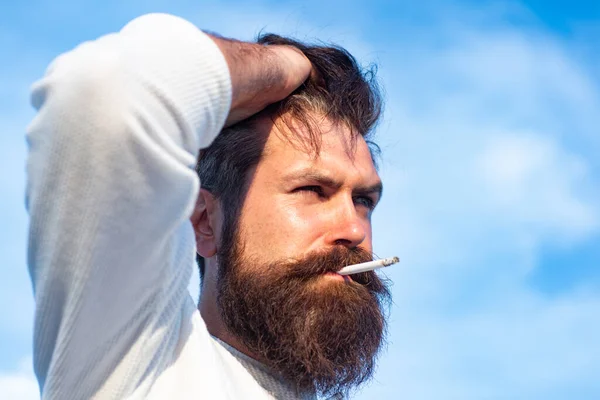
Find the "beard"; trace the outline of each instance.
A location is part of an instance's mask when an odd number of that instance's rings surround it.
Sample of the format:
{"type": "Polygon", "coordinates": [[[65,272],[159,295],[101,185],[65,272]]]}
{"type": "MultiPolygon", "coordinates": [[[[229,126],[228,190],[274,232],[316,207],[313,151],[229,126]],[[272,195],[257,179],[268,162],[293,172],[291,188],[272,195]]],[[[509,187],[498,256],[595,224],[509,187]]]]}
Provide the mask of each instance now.
{"type": "Polygon", "coordinates": [[[373,272],[354,274],[351,280],[328,279],[324,274],[337,271],[344,266],[372,260],[371,254],[360,248],[350,249],[344,246],[338,246],[327,252],[313,253],[301,259],[282,260],[265,263],[244,257],[244,244],[231,233],[219,248],[219,274],[217,282],[217,303],[223,320],[228,330],[247,347],[249,351],[301,391],[326,396],[346,396],[350,390],[367,381],[373,374],[377,355],[384,342],[386,327],[385,309],[391,298],[387,285],[373,272]]]}

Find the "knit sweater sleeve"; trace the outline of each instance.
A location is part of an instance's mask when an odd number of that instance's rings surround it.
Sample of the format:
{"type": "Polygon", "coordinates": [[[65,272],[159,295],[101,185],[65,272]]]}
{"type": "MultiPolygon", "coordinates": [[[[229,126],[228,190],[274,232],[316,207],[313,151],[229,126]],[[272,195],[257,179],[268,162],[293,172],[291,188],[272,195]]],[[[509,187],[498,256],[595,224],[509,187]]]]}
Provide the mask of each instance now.
{"type": "Polygon", "coordinates": [[[231,102],[231,82],[225,59],[211,39],[186,20],[163,14],[150,14],[132,21],[120,31],[83,44],[53,61],[43,78],[33,86],[32,103],[38,112],[27,131],[28,146],[26,203],[30,217],[28,264],[35,294],[34,365],[43,398],[125,398],[168,363],[187,291],[192,264],[184,268],[172,260],[183,257],[193,261],[193,254],[182,254],[178,241],[181,234],[194,237],[188,221],[200,186],[193,168],[199,149],[208,146],[224,125],[231,102]]]}

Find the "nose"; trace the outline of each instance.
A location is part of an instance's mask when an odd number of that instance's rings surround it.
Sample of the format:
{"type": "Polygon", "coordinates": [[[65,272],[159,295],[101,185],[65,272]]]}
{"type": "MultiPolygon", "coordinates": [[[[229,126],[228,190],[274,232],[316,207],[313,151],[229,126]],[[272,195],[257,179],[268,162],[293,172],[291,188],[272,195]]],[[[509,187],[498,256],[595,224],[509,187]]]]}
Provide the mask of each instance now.
{"type": "Polygon", "coordinates": [[[349,204],[339,205],[333,214],[326,240],[331,245],[343,245],[349,248],[357,247],[365,241],[369,228],[368,223],[358,214],[356,209],[352,200],[350,200],[349,204]]]}

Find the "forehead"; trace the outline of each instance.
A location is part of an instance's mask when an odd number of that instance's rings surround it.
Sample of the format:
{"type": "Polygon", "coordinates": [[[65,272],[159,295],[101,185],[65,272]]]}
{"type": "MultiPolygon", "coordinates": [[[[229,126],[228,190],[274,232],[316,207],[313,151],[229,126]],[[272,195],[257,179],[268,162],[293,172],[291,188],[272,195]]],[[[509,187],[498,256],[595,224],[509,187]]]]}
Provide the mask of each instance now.
{"type": "Polygon", "coordinates": [[[268,134],[265,146],[264,156],[261,162],[275,168],[279,171],[289,172],[291,170],[307,168],[324,170],[330,174],[360,181],[360,183],[378,181],[379,177],[373,161],[371,152],[368,145],[362,136],[356,137],[354,141],[350,138],[352,134],[349,128],[342,124],[334,124],[325,119],[317,120],[319,147],[317,153],[310,144],[310,136],[307,128],[288,119],[285,124],[281,118],[268,125],[268,134]]]}

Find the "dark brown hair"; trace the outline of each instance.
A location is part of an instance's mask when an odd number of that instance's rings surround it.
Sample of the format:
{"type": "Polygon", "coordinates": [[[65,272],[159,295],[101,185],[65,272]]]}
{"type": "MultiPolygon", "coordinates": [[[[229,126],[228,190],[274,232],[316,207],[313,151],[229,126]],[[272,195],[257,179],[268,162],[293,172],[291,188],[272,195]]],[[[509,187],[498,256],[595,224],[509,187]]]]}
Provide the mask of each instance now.
{"type": "MultiPolygon", "coordinates": [[[[293,141],[317,155],[321,144],[321,135],[315,115],[321,116],[334,124],[342,124],[352,132],[349,143],[353,146],[358,135],[364,137],[370,147],[373,160],[380,150],[370,137],[382,111],[382,98],[375,77],[375,67],[361,68],[354,57],[344,49],[337,46],[318,44],[305,44],[295,40],[272,34],[260,35],[257,42],[264,45],[292,45],[301,50],[311,62],[316,73],[287,98],[270,106],[259,114],[269,116],[274,123],[278,118],[289,126],[289,121],[299,124],[308,135],[293,141]]],[[[233,235],[232,231],[239,214],[248,183],[248,172],[260,162],[266,138],[256,133],[256,116],[223,130],[209,147],[201,151],[196,168],[202,187],[212,193],[220,202],[224,217],[224,235],[233,235]]],[[[197,257],[201,279],[204,274],[204,261],[202,257],[197,257]]]]}

